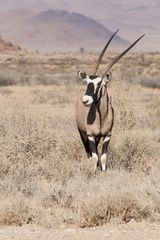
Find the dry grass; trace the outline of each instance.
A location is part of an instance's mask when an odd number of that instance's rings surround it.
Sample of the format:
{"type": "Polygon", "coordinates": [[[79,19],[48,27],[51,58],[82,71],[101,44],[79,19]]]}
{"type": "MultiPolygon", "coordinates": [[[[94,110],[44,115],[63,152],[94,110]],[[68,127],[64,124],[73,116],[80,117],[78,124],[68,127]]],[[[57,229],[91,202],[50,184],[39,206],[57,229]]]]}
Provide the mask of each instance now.
{"type": "MultiPolygon", "coordinates": [[[[145,56],[134,55],[127,60],[129,67],[128,75],[124,74],[123,65],[117,66],[113,75],[114,79],[111,83],[109,89],[115,111],[115,123],[109,151],[108,170],[106,174],[98,172],[95,176],[92,171],[92,164],[86,157],[76,127],[74,117],[74,105],[79,86],[75,81],[72,85],[74,77],[73,73],[75,70],[72,56],[38,56],[26,56],[27,60],[21,59],[5,56],[1,60],[4,69],[12,67],[16,73],[21,68],[21,74],[27,71],[30,86],[15,86],[1,87],[0,92],[0,157],[1,161],[0,168],[0,224],[15,224],[19,225],[31,223],[47,226],[58,226],[66,224],[72,224],[84,227],[102,225],[112,221],[120,222],[127,222],[134,218],[137,222],[143,219],[152,220],[160,220],[160,158],[160,136],[159,131],[160,117],[159,106],[160,98],[159,89],[146,88],[139,85],[137,79],[139,73],[135,72],[136,79],[133,83],[133,70],[137,65],[137,58],[142,69],[141,75],[151,72],[146,56],[145,64],[140,64],[145,56]],[[71,74],[71,80],[66,80],[64,75],[59,75],[55,83],[53,78],[51,85],[47,86],[39,86],[37,80],[32,82],[34,74],[58,74],[64,62],[64,74],[71,74]],[[30,66],[34,58],[38,65],[30,66]],[[39,72],[40,66],[44,68],[39,72]]],[[[96,57],[92,55],[83,55],[84,61],[81,60],[82,56],[76,56],[77,62],[83,67],[86,60],[88,69],[96,57]]],[[[148,58],[154,58],[159,60],[159,55],[148,54],[148,58]]],[[[42,80],[41,84],[46,85],[42,80]]]]}

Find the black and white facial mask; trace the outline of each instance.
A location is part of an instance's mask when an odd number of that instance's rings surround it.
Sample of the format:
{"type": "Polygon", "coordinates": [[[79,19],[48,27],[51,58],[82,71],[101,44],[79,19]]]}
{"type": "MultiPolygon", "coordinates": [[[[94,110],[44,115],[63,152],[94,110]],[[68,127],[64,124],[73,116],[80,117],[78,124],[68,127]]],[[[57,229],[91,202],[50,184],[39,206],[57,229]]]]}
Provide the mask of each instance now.
{"type": "Polygon", "coordinates": [[[78,71],[78,75],[79,79],[87,83],[87,89],[85,95],[83,95],[82,100],[83,104],[87,106],[91,105],[94,101],[96,101],[99,88],[102,81],[102,78],[99,76],[95,75],[95,76],[93,75],[89,76],[84,72],[82,72],[78,71]]]}

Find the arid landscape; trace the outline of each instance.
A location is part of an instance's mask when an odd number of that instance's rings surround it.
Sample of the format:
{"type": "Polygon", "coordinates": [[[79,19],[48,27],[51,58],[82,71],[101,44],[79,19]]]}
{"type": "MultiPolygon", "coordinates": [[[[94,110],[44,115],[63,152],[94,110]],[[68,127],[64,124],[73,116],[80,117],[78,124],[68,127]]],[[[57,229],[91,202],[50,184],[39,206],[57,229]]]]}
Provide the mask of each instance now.
{"type": "MultiPolygon", "coordinates": [[[[115,122],[109,150],[108,168],[106,173],[97,172],[95,175],[92,169],[92,162],[88,160],[79,137],[75,122],[75,103],[77,94],[82,84],[77,78],[77,69],[91,73],[95,65],[98,54],[93,53],[43,54],[18,51],[9,53],[3,52],[0,57],[0,192],[0,239],[127,239],[132,236],[132,239],[159,239],[160,203],[160,103],[160,53],[129,53],[112,70],[113,78],[108,87],[109,94],[112,98],[112,103],[115,110],[115,122]]],[[[116,54],[108,53],[104,58],[100,72],[103,72],[106,66],[116,54]]]]}
{"type": "MultiPolygon", "coordinates": [[[[156,240],[160,239],[160,43],[160,5],[159,0],[152,1],[146,0],[124,1],[110,0],[53,0],[0,0],[0,7],[0,240],[106,240],[156,240]],[[78,132],[75,119],[76,101],[79,90],[85,87],[85,82],[78,79],[77,70],[83,71],[78,75],[84,80],[85,72],[89,75],[88,82],[94,88],[92,80],[96,77],[90,75],[94,73],[98,57],[103,47],[116,30],[116,35],[104,56],[97,74],[102,76],[110,63],[115,60],[117,55],[139,38],[140,42],[119,61],[111,67],[112,79],[107,84],[109,99],[114,109],[114,124],[108,151],[107,168],[106,173],[101,163],[95,171],[95,163],[92,158],[88,159],[78,132]]],[[[106,156],[104,151],[110,138],[110,134],[107,133],[105,148],[101,140],[99,147],[102,151],[102,156],[106,156]]],[[[108,110],[99,116],[98,122],[102,123],[108,113],[113,111],[108,110]]],[[[96,78],[95,85],[100,86],[100,78],[96,78]]],[[[111,116],[108,125],[112,127],[111,116]]],[[[93,136],[89,136],[88,140],[93,141],[93,136]]],[[[97,95],[102,93],[99,88],[97,95]]]]}

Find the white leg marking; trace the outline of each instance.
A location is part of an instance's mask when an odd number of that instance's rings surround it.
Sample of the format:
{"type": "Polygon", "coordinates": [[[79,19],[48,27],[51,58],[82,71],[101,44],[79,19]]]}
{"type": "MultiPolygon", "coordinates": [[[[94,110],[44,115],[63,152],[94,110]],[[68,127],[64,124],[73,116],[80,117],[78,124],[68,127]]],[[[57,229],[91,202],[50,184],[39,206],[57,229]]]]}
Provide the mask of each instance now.
{"type": "Polygon", "coordinates": [[[102,171],[106,171],[107,155],[106,153],[102,155],[101,158],[102,171]]]}
{"type": "Polygon", "coordinates": [[[96,153],[92,153],[92,156],[93,158],[98,160],[98,155],[96,153]]]}
{"type": "Polygon", "coordinates": [[[91,141],[95,142],[95,140],[93,136],[88,136],[89,141],[91,141]]]}
{"type": "Polygon", "coordinates": [[[103,142],[109,141],[110,140],[110,136],[106,136],[103,142]]]}
{"type": "Polygon", "coordinates": [[[92,159],[93,159],[95,164],[94,166],[94,170],[95,172],[97,168],[98,156],[96,153],[92,153],[92,159]]]}

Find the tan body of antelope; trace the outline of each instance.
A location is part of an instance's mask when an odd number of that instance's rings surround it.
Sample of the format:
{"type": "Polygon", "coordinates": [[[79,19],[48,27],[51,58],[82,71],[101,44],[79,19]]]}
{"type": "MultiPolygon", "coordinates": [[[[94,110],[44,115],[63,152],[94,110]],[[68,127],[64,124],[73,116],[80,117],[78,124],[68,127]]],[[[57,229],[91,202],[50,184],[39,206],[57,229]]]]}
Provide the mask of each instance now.
{"type": "Polygon", "coordinates": [[[112,129],[114,121],[114,113],[107,90],[107,84],[111,79],[111,75],[110,71],[114,64],[122,58],[144,35],[139,38],[130,46],[123,52],[114,59],[109,65],[102,76],[96,74],[99,66],[102,60],[104,54],[111,41],[118,31],[118,29],[111,37],[104,48],[98,59],[94,74],[92,75],[88,75],[84,72],[78,71],[78,76],[80,80],[86,82],[86,85],[81,89],[77,98],[76,107],[76,121],[77,125],[80,135],[82,141],[86,152],[88,157],[92,157],[93,159],[94,169],[96,170],[97,166],[99,165],[102,171],[106,171],[107,159],[107,154],[108,146],[110,141],[112,129]],[[102,137],[103,140],[101,157],[99,157],[98,150],[98,145],[102,137]]]}

